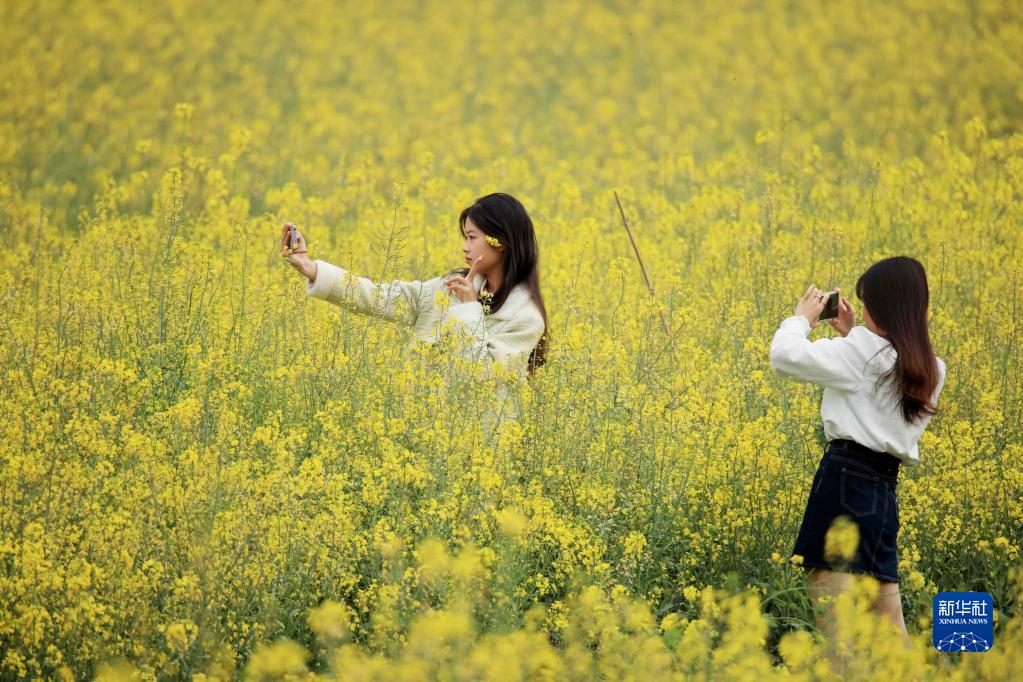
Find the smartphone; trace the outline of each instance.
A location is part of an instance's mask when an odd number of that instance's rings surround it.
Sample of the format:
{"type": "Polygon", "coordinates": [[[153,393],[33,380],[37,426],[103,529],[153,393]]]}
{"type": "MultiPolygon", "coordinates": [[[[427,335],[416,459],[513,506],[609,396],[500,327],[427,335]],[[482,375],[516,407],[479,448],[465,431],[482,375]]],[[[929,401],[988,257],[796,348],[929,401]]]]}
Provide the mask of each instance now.
{"type": "Polygon", "coordinates": [[[296,226],[292,225],[289,229],[290,235],[290,248],[294,249],[298,248],[298,232],[296,226]]]}
{"type": "Polygon", "coordinates": [[[839,308],[840,293],[837,290],[829,293],[825,306],[818,319],[823,320],[837,317],[839,308]]]}

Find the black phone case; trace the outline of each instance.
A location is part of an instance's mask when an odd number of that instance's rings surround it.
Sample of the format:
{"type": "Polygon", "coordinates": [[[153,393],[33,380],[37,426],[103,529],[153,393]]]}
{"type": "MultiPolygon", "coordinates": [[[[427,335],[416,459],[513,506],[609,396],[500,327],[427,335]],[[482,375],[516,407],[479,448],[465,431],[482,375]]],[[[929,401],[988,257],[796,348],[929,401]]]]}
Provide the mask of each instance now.
{"type": "Polygon", "coordinates": [[[822,320],[836,318],[838,314],[839,302],[839,295],[836,293],[829,295],[829,296],[825,306],[818,319],[822,320]]]}

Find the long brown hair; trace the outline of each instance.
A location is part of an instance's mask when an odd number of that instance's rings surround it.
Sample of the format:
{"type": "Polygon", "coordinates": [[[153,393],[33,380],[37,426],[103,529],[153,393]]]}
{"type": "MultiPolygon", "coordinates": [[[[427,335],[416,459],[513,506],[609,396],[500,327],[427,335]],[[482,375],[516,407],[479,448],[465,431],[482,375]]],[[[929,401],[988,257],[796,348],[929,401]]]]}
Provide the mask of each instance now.
{"type": "Polygon", "coordinates": [[[905,422],[911,422],[938,412],[931,400],[939,380],[938,367],[929,336],[927,319],[929,292],[925,270],[919,261],[904,255],[881,260],[873,265],[861,275],[856,284],[856,294],[863,302],[877,326],[882,330],[897,353],[897,359],[892,368],[879,377],[878,382],[887,381],[900,397],[900,408],[905,422]]]}
{"type": "MultiPolygon", "coordinates": [[[[504,253],[504,278],[489,305],[491,314],[500,309],[512,288],[524,281],[542,315],[545,327],[543,335],[531,353],[526,373],[531,377],[534,370],[545,363],[549,336],[547,314],[540,288],[539,269],[539,252],[532,220],[522,203],[510,195],[503,193],[493,193],[478,198],[461,212],[459,219],[460,230],[464,239],[466,220],[471,218],[472,222],[487,235],[497,238],[507,249],[504,253]]],[[[458,270],[464,275],[468,273],[468,268],[458,270]]]]}

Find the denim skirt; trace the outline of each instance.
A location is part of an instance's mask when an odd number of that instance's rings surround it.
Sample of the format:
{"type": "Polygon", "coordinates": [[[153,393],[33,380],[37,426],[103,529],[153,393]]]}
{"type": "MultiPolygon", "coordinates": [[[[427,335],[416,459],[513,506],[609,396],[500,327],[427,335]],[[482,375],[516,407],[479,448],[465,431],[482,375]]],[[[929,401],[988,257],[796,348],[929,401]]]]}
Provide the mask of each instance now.
{"type": "Polygon", "coordinates": [[[803,567],[872,575],[882,582],[898,582],[897,536],[899,527],[899,511],[896,493],[896,485],[901,463],[899,459],[887,453],[879,453],[851,440],[832,440],[827,446],[814,477],[803,518],[791,555],[801,555],[803,567]],[[827,533],[832,524],[843,515],[858,528],[858,540],[850,556],[851,542],[841,551],[826,547],[827,533]]]}

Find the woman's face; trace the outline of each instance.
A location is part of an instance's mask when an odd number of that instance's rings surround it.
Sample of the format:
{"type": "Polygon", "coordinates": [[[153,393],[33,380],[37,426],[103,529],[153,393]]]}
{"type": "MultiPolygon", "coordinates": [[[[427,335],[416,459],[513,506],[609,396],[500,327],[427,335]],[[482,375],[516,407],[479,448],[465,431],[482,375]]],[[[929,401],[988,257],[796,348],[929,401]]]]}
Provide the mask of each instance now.
{"type": "Polygon", "coordinates": [[[502,257],[502,252],[505,248],[503,245],[495,248],[488,243],[485,238],[486,234],[472,222],[471,218],[467,218],[465,222],[465,240],[463,244],[466,266],[470,268],[477,257],[484,256],[476,266],[476,273],[486,274],[500,262],[502,257]]]}

